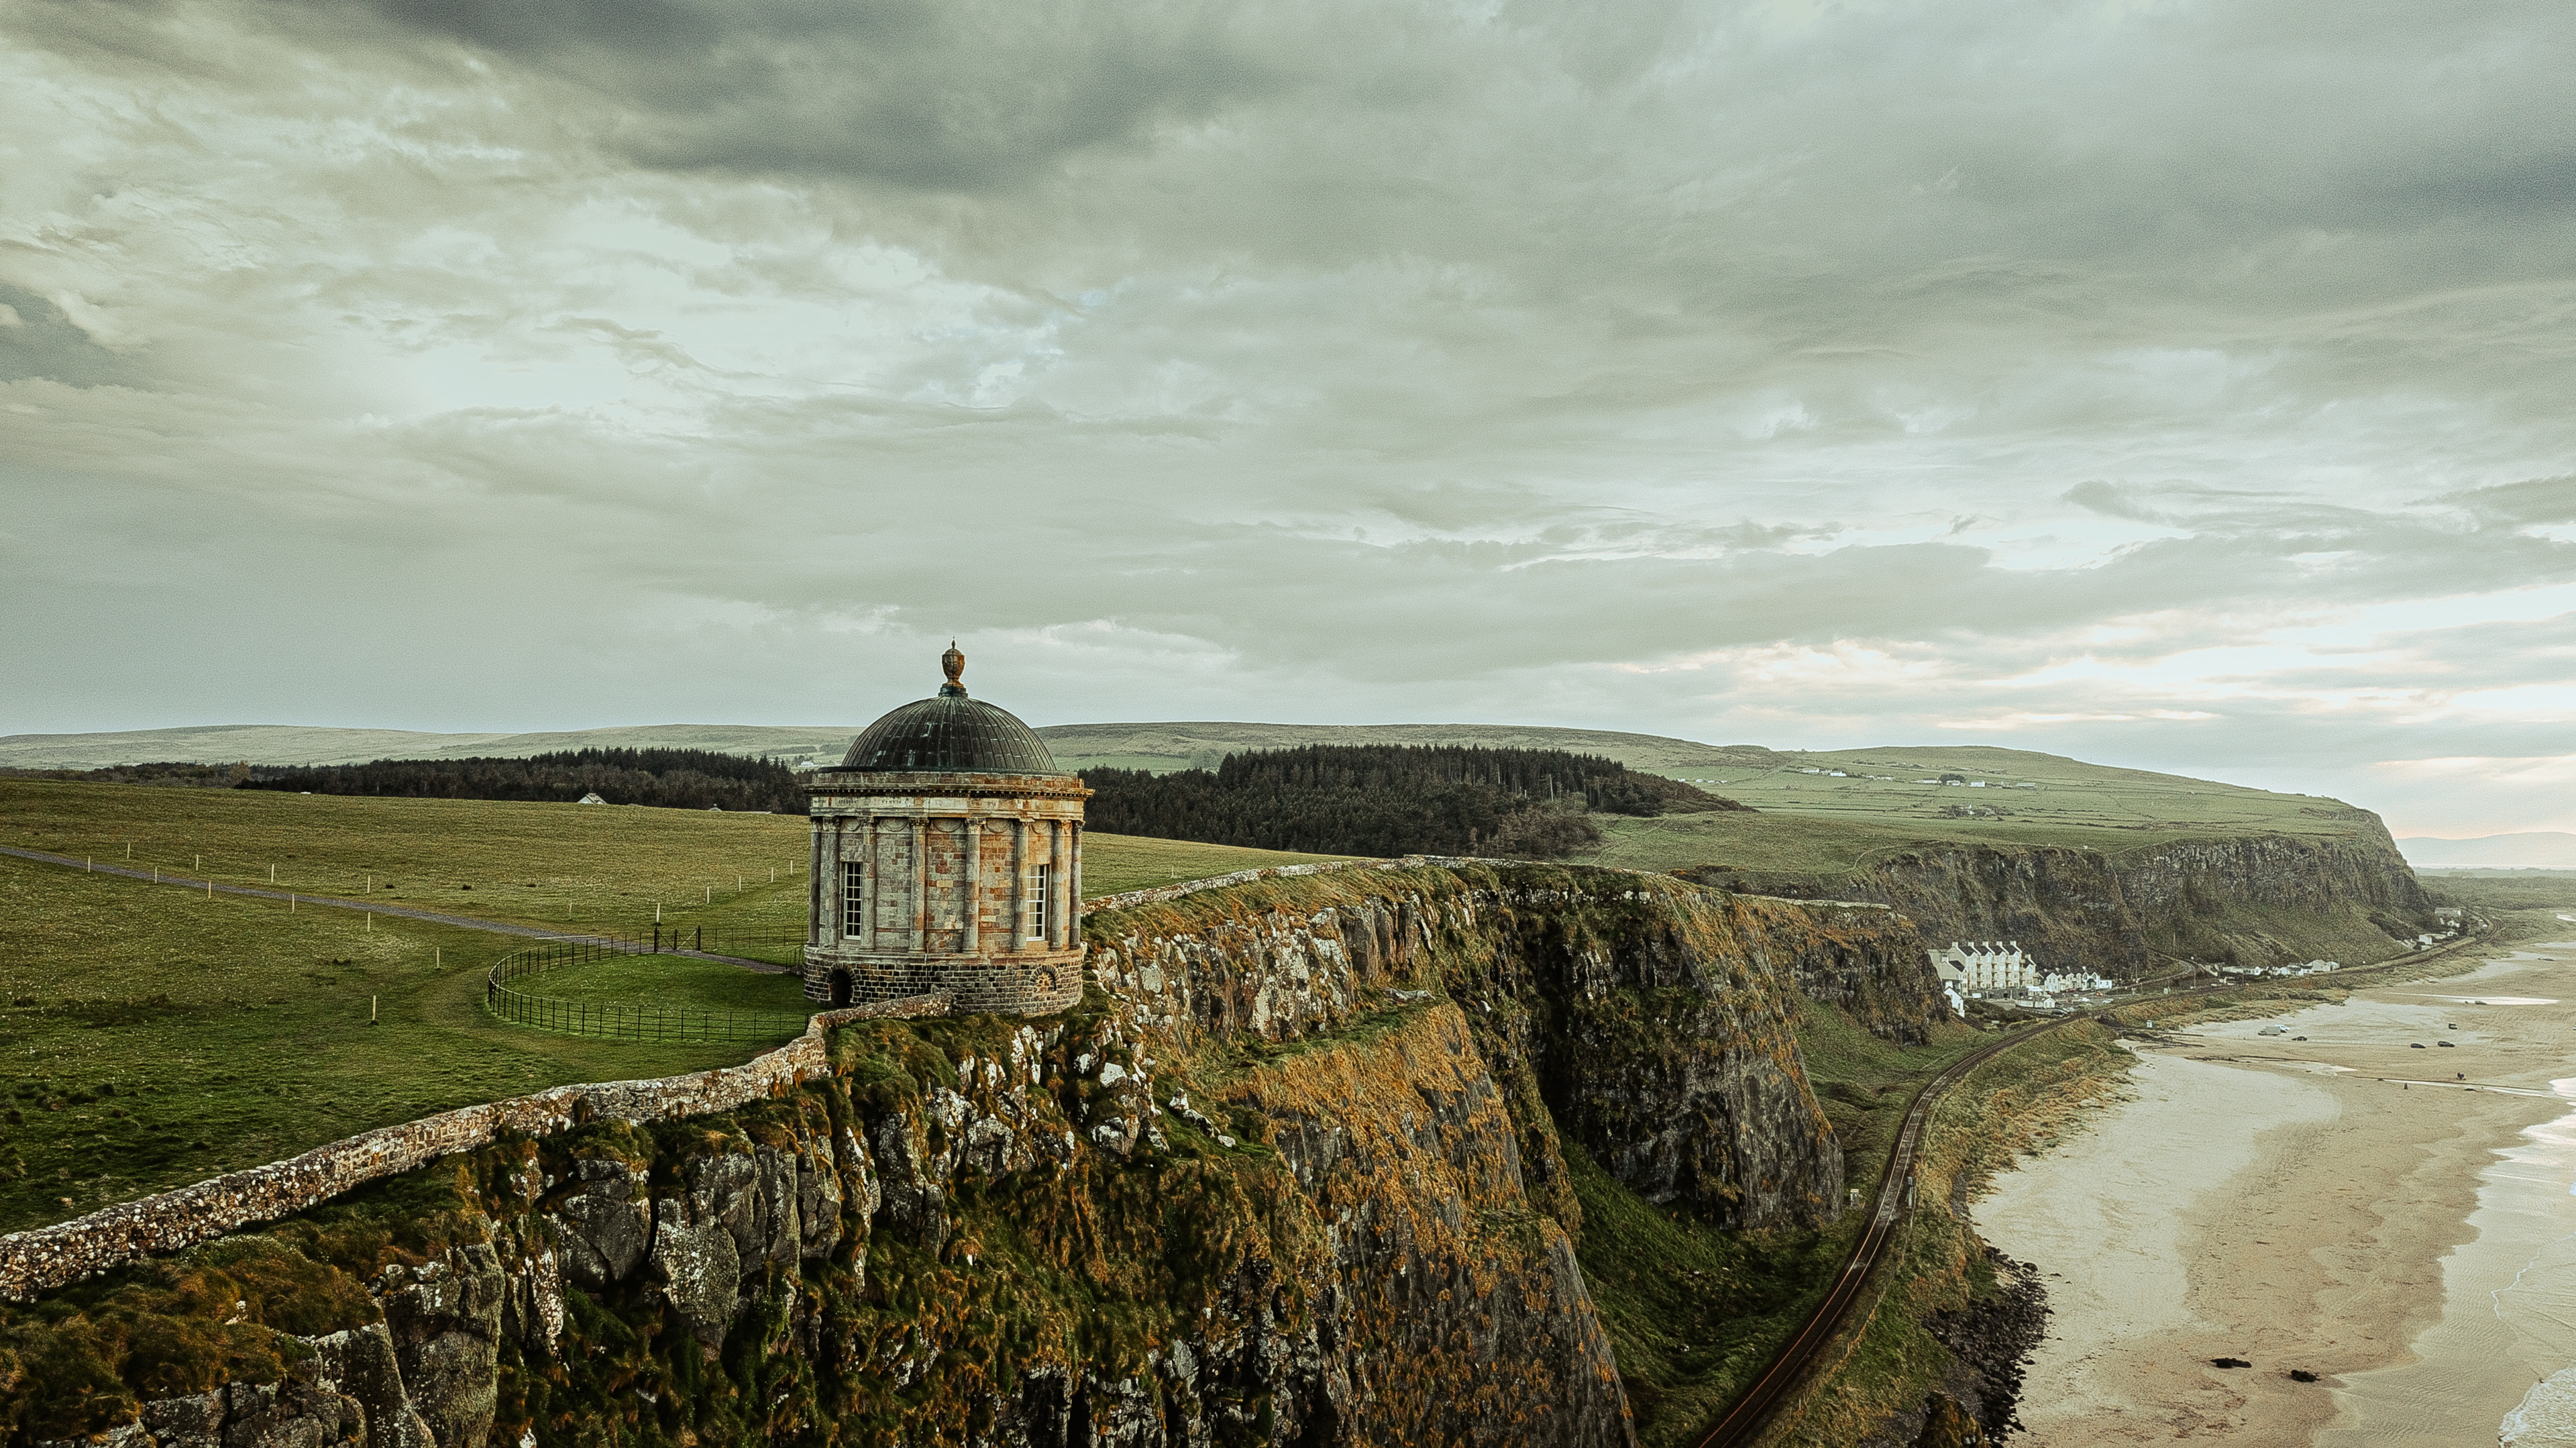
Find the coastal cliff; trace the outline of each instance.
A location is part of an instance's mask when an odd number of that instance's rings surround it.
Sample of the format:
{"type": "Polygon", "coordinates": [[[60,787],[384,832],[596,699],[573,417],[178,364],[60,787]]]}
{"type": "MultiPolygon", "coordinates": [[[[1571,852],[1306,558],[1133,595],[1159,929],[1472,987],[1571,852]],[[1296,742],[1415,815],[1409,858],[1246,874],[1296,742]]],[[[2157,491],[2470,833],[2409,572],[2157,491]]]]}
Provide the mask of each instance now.
{"type": "Polygon", "coordinates": [[[1584,1282],[1566,1142],[1643,1200],[1729,1226],[1811,1227],[1832,1217],[1842,1193],[1842,1152],[1805,1079],[1792,1034],[1801,990],[1836,1000],[1890,1040],[1927,1031],[1937,1010],[1918,938],[1894,913],[1727,898],[1654,876],[1479,864],[1262,881],[1097,915],[1087,925],[1093,985],[1060,1017],[864,1020],[831,1031],[828,1074],[732,1110],[640,1124],[606,1120],[459,1153],[261,1228],[116,1270],[0,1314],[0,1404],[12,1444],[105,1438],[117,1448],[238,1448],[287,1443],[449,1448],[586,1442],[1080,1444],[1630,1443],[1635,1436],[1613,1346],[1584,1282]]]}
{"type": "Polygon", "coordinates": [[[1880,902],[1905,912],[1927,941],[2017,940],[2052,970],[2072,967],[2127,979],[2169,957],[2250,965],[2284,964],[2322,957],[2354,964],[2386,959],[2429,924],[2429,900],[2377,817],[2361,810],[2334,810],[2350,832],[2325,836],[2283,835],[2175,841],[2118,852],[2069,846],[2001,844],[1927,845],[1884,854],[1848,874],[1820,877],[1714,867],[1677,871],[1685,879],[1728,889],[1880,902]]]}

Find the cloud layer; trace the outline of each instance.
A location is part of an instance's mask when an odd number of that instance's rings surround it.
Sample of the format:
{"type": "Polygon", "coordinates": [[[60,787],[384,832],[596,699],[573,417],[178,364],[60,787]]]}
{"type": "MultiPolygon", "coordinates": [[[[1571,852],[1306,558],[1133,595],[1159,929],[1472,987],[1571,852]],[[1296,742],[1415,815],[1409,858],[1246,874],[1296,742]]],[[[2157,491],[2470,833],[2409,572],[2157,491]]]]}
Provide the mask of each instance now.
{"type": "Polygon", "coordinates": [[[2347,796],[2416,833],[2576,827],[2566,726],[2576,694],[2576,265],[2564,244],[2576,204],[2576,12],[2539,3],[2480,7],[2139,4],[1228,7],[1185,3],[114,4],[61,0],[0,13],[0,495],[7,731],[266,721],[527,729],[666,719],[858,722],[933,682],[928,656],[959,635],[988,691],[1032,718],[1484,719],[1608,726],[1786,746],[1984,740],[2347,796]]]}

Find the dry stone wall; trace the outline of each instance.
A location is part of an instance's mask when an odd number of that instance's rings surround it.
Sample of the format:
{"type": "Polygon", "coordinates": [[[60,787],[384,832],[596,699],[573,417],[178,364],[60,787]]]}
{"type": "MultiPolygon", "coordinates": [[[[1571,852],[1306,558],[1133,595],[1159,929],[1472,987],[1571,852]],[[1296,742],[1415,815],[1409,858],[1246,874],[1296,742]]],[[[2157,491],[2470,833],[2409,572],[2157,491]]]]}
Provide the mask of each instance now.
{"type": "Polygon", "coordinates": [[[946,995],[929,995],[815,1014],[802,1037],[741,1065],[668,1078],[576,1085],[451,1111],[346,1138],[287,1159],[108,1208],[71,1221],[0,1237],[0,1296],[17,1302],[148,1255],[175,1252],[251,1224],[279,1219],[374,1180],[408,1172],[450,1154],[478,1149],[506,1135],[541,1137],[595,1121],[645,1122],[723,1112],[777,1094],[830,1071],[825,1042],[829,1028],[858,1020],[946,1015],[952,1007],[946,995]]]}

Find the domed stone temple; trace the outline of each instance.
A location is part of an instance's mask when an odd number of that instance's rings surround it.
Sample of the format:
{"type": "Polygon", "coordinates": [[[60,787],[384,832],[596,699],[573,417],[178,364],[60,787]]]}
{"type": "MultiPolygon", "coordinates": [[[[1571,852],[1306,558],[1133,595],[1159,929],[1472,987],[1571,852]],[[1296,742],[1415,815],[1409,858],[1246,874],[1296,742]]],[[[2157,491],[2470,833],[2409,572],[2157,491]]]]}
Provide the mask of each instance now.
{"type": "Polygon", "coordinates": [[[954,992],[954,1010],[1043,1014],[1070,1008],[1080,1000],[1082,948],[1078,937],[1083,801],[1090,792],[1077,777],[1059,770],[1041,739],[1010,712],[969,697],[961,682],[965,656],[953,646],[941,657],[947,680],[937,695],[890,711],[857,736],[841,765],[810,778],[813,866],[804,978],[807,997],[833,1005],[863,1004],[944,990],[954,992]]]}

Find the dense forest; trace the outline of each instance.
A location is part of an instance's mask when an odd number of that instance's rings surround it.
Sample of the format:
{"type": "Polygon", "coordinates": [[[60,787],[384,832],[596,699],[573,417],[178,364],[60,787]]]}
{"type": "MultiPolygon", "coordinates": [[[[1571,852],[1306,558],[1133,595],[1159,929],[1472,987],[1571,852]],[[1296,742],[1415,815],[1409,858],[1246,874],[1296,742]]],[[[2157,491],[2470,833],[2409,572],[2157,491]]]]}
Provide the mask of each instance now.
{"type": "Polygon", "coordinates": [[[805,813],[806,797],[789,767],[769,760],[702,750],[594,748],[517,758],[387,759],[366,764],[254,770],[236,787],[322,794],[529,801],[574,802],[593,792],[611,804],[737,811],[805,813]]]}
{"type": "Polygon", "coordinates": [[[1429,746],[1310,746],[1228,755],[1216,770],[1186,770],[1157,776],[1144,771],[1094,768],[1081,776],[1096,792],[1085,808],[1087,829],[1103,832],[1307,852],[1376,856],[1418,853],[1533,858],[1559,858],[1600,842],[1592,812],[1643,815],[1746,808],[1667,778],[1629,771],[1616,760],[1559,751],[1429,746]]]}

